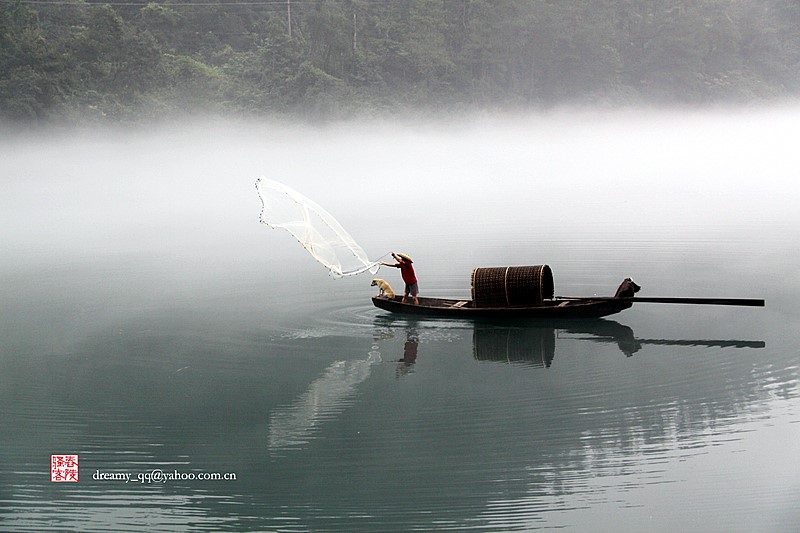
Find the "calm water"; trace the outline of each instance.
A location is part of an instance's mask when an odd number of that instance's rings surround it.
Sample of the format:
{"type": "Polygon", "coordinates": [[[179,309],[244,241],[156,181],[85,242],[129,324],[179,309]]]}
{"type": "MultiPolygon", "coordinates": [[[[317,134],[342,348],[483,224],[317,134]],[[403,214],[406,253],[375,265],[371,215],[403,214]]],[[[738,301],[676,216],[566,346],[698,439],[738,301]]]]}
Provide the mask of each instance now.
{"type": "MultiPolygon", "coordinates": [[[[9,136],[0,141],[0,402],[0,531],[329,531],[529,530],[562,528],[579,531],[795,531],[800,520],[800,404],[799,222],[800,109],[687,115],[552,115],[399,126],[365,124],[320,128],[207,123],[131,132],[78,132],[9,136]],[[330,210],[374,258],[395,250],[413,255],[424,295],[466,297],[472,267],[548,263],[554,271],[557,294],[610,294],[627,275],[643,286],[641,295],[764,297],[766,309],[641,304],[604,320],[566,323],[415,320],[393,317],[371,307],[370,275],[332,280],[287,233],[259,226],[254,179],[261,174],[289,183],[330,210]],[[79,483],[50,482],[50,454],[79,454],[79,483]],[[207,473],[234,474],[235,479],[198,479],[207,473]],[[178,478],[150,483],[154,470],[178,478]]],[[[401,288],[398,272],[383,268],[378,276],[401,288]]]]}

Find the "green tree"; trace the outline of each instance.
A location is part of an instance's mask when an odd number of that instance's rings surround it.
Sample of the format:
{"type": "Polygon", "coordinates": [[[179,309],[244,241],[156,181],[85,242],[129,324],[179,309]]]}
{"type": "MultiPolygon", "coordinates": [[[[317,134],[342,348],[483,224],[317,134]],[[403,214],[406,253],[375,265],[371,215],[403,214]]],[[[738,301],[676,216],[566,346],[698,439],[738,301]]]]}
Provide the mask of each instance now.
{"type": "Polygon", "coordinates": [[[213,4],[152,1],[137,6],[123,0],[91,5],[82,0],[68,0],[54,4],[24,4],[19,1],[0,2],[0,117],[32,120],[60,117],[113,117],[130,120],[154,110],[179,112],[206,109],[244,113],[288,113],[307,117],[342,116],[363,110],[386,109],[503,108],[552,105],[562,102],[700,102],[765,99],[800,92],[800,5],[794,0],[737,1],[721,0],[574,0],[409,0],[388,2],[368,0],[311,0],[291,3],[291,34],[286,2],[247,3],[225,0],[213,4]]]}
{"type": "Polygon", "coordinates": [[[60,103],[63,87],[63,82],[58,56],[48,42],[36,18],[36,14],[20,2],[2,2],[0,6],[0,116],[13,119],[45,118],[60,103]]]}

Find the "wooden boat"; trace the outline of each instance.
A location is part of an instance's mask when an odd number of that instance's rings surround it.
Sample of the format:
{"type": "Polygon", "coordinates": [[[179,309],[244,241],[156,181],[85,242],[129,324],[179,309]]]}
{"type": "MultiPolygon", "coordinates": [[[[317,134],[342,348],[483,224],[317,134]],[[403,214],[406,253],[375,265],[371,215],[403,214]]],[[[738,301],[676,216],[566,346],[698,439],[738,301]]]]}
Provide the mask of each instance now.
{"type": "Polygon", "coordinates": [[[491,307],[476,307],[471,300],[464,300],[437,298],[419,298],[419,306],[409,299],[408,303],[403,303],[400,296],[390,298],[375,296],[371,299],[375,306],[388,312],[416,315],[457,318],[530,318],[545,319],[598,318],[618,313],[632,306],[632,299],[559,299],[547,300],[536,306],[491,307]]]}
{"type": "Polygon", "coordinates": [[[376,307],[390,312],[411,315],[456,318],[523,318],[559,320],[564,319],[584,319],[599,318],[615,314],[632,307],[634,303],[655,303],[752,306],[762,307],[766,304],[763,299],[694,298],[658,297],[632,297],[628,298],[606,297],[556,297],[550,300],[544,300],[539,305],[520,306],[476,307],[472,300],[419,297],[419,305],[414,304],[410,298],[407,303],[402,303],[402,297],[387,298],[380,296],[373,296],[372,301],[376,307]]]}
{"type": "Polygon", "coordinates": [[[599,318],[618,313],[639,302],[655,303],[756,306],[764,306],[764,299],[694,298],[660,297],[634,297],[640,288],[629,278],[624,280],[613,297],[580,297],[554,296],[552,271],[548,265],[478,268],[473,270],[471,277],[473,299],[419,298],[419,305],[410,300],[404,304],[400,296],[387,297],[380,295],[372,297],[373,304],[377,307],[393,313],[456,318],[503,318],[546,319],[550,320],[599,318]]]}

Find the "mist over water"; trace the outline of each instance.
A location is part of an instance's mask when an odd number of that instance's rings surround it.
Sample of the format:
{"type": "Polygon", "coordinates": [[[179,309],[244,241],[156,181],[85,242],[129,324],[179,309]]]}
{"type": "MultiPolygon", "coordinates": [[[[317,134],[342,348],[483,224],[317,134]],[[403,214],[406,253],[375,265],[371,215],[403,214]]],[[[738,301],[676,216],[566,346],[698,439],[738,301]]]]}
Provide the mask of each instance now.
{"type": "Polygon", "coordinates": [[[799,157],[792,142],[798,134],[797,107],[770,110],[671,114],[652,112],[587,113],[492,117],[415,124],[349,123],[317,128],[267,124],[209,122],[148,129],[71,132],[17,137],[6,135],[3,140],[3,206],[4,238],[23,251],[43,247],[74,251],[80,242],[116,250],[127,240],[137,247],[169,240],[229,237],[262,229],[249,223],[257,206],[251,183],[261,174],[288,184],[323,205],[365,241],[402,225],[387,223],[392,202],[412,220],[422,216],[479,226],[531,224],[557,226],[616,221],[627,226],[749,225],[790,222],[798,187],[793,177],[799,157]],[[167,232],[194,228],[186,234],[172,235],[167,232]],[[580,218],[565,214],[581,207],[580,218]]]}
{"type": "MultiPolygon", "coordinates": [[[[800,497],[800,422],[798,340],[800,157],[800,106],[756,110],[561,112],[391,123],[376,121],[319,126],[213,121],[123,129],[60,131],[0,135],[0,393],[2,530],[36,531],[51,523],[66,530],[357,530],[574,528],[580,530],[706,530],[789,531],[800,518],[794,504],[800,497]],[[643,286],[641,295],[767,298],[766,309],[638,305],[608,320],[585,324],[478,323],[395,318],[371,307],[370,274],[335,280],[286,232],[261,226],[255,179],[262,175],[285,183],[326,208],[374,260],[394,250],[414,257],[422,295],[468,297],[470,269],[480,266],[550,264],[558,295],[610,295],[627,275],[643,286]],[[111,484],[90,479],[94,471],[140,471],[158,467],[190,471],[236,471],[236,483],[168,483],[158,487],[111,484]],[[74,485],[47,482],[50,453],[81,453],[81,483],[74,485]]],[[[394,268],[378,272],[398,290],[403,284],[394,268]]]]}

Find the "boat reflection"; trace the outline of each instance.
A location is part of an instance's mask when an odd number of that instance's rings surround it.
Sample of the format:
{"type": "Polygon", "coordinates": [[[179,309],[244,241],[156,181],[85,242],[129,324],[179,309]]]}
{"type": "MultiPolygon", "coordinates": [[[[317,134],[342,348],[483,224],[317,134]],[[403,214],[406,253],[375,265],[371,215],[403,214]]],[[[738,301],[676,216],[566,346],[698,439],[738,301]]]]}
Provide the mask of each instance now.
{"type": "Polygon", "coordinates": [[[765,348],[765,341],[686,339],[637,338],[630,327],[611,320],[600,319],[588,321],[577,321],[511,325],[505,324],[475,323],[473,335],[473,350],[475,359],[485,361],[494,361],[523,364],[531,366],[550,367],[555,357],[556,339],[584,340],[591,342],[616,344],[625,357],[630,357],[646,345],[723,347],[744,348],[765,348]]]}
{"type": "Polygon", "coordinates": [[[542,367],[550,367],[555,357],[556,339],[565,337],[603,343],[616,343],[622,353],[629,357],[641,349],[643,341],[636,338],[633,331],[630,327],[611,320],[600,319],[583,321],[551,321],[547,322],[506,324],[496,323],[476,323],[473,334],[473,351],[475,359],[485,361],[496,361],[542,367]]]}
{"type": "MultiPolygon", "coordinates": [[[[564,339],[615,344],[626,357],[630,357],[647,345],[723,347],[736,348],[765,348],[765,341],[694,339],[676,339],[638,338],[631,327],[606,319],[590,320],[532,321],[478,321],[458,324],[463,328],[465,324],[472,327],[474,359],[481,361],[492,361],[519,364],[537,367],[549,367],[553,364],[558,339],[564,339]]],[[[397,361],[403,365],[397,374],[408,373],[418,357],[420,331],[426,328],[426,321],[421,319],[380,316],[374,322],[376,337],[391,338],[398,332],[405,330],[406,339],[402,358],[397,361]]]]}

